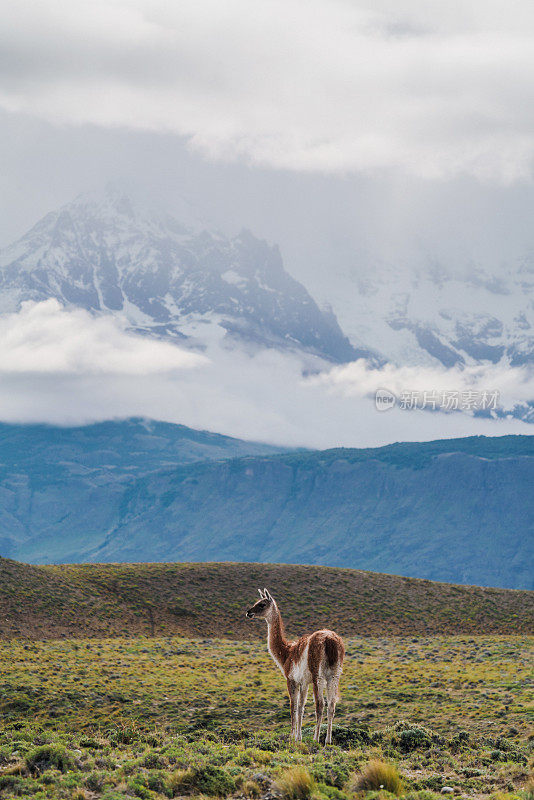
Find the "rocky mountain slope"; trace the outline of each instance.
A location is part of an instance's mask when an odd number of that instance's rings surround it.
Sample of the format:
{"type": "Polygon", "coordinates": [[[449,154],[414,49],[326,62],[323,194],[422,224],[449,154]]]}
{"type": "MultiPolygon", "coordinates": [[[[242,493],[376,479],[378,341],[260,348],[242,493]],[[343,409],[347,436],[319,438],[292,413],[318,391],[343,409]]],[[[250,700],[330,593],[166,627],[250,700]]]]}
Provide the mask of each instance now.
{"type": "Polygon", "coordinates": [[[184,222],[145,208],[110,187],[101,195],[83,195],[64,207],[45,216],[27,234],[0,254],[0,311],[16,310],[24,300],[38,301],[53,297],[63,304],[124,316],[135,331],[161,337],[169,337],[195,347],[205,347],[210,341],[223,339],[226,345],[266,346],[309,354],[334,362],[343,362],[370,353],[353,348],[330,311],[320,309],[304,287],[285,271],[279,250],[245,231],[233,239],[205,229],[192,218],[184,222]]]}
{"type": "MultiPolygon", "coordinates": [[[[161,467],[160,461],[179,460],[170,447],[154,459],[152,436],[140,434],[125,458],[113,457],[113,440],[92,452],[81,438],[74,448],[55,443],[52,431],[48,454],[12,463],[12,456],[0,447],[2,505],[0,555],[38,563],[76,562],[241,560],[323,564],[368,569],[444,581],[532,589],[534,570],[534,495],[534,437],[471,438],[424,443],[410,443],[365,450],[344,449],[242,457],[220,460],[161,467]],[[133,461],[144,466],[133,469],[133,461]]],[[[18,451],[31,451],[31,434],[24,444],[24,427],[16,434],[18,451]]],[[[125,426],[124,439],[129,439],[128,423],[113,423],[125,426]]]]}
{"type": "Polygon", "coordinates": [[[534,265],[529,259],[493,274],[479,265],[463,271],[431,261],[404,266],[380,264],[363,274],[358,267],[334,263],[313,278],[315,291],[330,304],[321,310],[303,285],[286,273],[279,250],[245,231],[232,239],[199,220],[185,203],[177,219],[145,207],[111,186],[102,193],[86,194],[44,217],[25,236],[0,253],[0,311],[15,310],[23,300],[59,299],[60,303],[123,316],[135,331],[176,339],[197,348],[214,341],[251,348],[267,346],[341,363],[362,357],[399,364],[453,365],[491,363],[518,365],[534,364],[534,265]]]}
{"type": "Polygon", "coordinates": [[[328,284],[317,291],[329,299],[344,331],[354,343],[364,347],[372,343],[385,360],[401,365],[442,365],[446,367],[465,364],[498,363],[515,366],[534,364],[534,263],[526,261],[514,267],[502,268],[498,275],[478,267],[462,271],[429,262],[411,268],[381,265],[365,276],[357,269],[352,270],[334,266],[328,277],[328,284]]]}
{"type": "Polygon", "coordinates": [[[125,491],[139,478],[193,462],[279,452],[279,448],[155,421],[132,419],[123,421],[113,421],[72,428],[43,425],[20,425],[0,424],[0,555],[10,555],[40,542],[41,560],[53,562],[60,559],[65,550],[82,549],[116,523],[125,491]]]}
{"type": "Polygon", "coordinates": [[[338,450],[282,456],[250,458],[215,464],[200,464],[141,479],[126,492],[117,525],[83,559],[94,561],[240,560],[323,564],[375,570],[445,581],[517,588],[534,588],[534,437],[508,437],[486,440],[478,438],[441,442],[435,451],[432,443],[393,446],[366,451],[338,450]],[[154,532],[146,544],[145,530],[154,532]]]}

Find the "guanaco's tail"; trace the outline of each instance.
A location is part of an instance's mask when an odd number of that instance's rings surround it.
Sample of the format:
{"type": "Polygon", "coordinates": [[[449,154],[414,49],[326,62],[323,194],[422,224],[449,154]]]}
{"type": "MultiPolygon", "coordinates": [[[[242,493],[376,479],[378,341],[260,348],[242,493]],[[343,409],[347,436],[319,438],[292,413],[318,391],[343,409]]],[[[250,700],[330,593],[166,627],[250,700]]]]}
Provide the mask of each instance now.
{"type": "Polygon", "coordinates": [[[329,635],[325,640],[324,644],[326,660],[329,667],[332,668],[337,664],[342,662],[344,654],[343,648],[340,642],[329,635]]]}

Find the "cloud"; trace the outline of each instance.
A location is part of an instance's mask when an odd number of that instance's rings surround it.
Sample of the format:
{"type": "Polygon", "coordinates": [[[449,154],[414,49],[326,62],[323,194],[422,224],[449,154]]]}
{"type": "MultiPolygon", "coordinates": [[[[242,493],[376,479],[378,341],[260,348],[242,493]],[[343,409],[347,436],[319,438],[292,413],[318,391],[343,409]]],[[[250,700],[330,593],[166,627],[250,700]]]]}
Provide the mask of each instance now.
{"type": "Polygon", "coordinates": [[[172,4],[156,0],[105,1],[22,0],[15,4],[3,0],[5,24],[1,32],[2,66],[0,82],[0,107],[10,112],[36,115],[51,121],[174,133],[186,138],[191,147],[212,159],[235,160],[281,169],[338,173],[398,168],[425,178],[448,178],[465,173],[486,181],[507,183],[531,177],[534,148],[534,7],[526,0],[507,6],[486,0],[467,0],[438,4],[409,0],[400,4],[387,0],[190,0],[172,4]]]}
{"type": "Polygon", "coordinates": [[[440,396],[444,393],[469,393],[498,392],[498,406],[504,412],[509,412],[518,406],[524,405],[534,400],[534,372],[530,366],[514,367],[503,364],[487,364],[449,368],[385,365],[377,370],[362,359],[354,362],[334,368],[327,372],[309,378],[310,384],[323,386],[333,393],[347,397],[374,397],[377,390],[381,388],[388,390],[399,398],[404,394],[416,393],[421,401],[425,392],[429,397],[434,393],[440,396]]]}
{"type": "Polygon", "coordinates": [[[127,333],[124,322],[112,316],[94,316],[81,309],[65,310],[57,300],[50,299],[40,303],[26,302],[19,313],[6,314],[0,317],[0,374],[89,375],[119,375],[144,376],[192,368],[206,363],[205,357],[164,342],[127,333]]]}
{"type": "MultiPolygon", "coordinates": [[[[448,414],[405,411],[397,408],[383,414],[375,409],[373,389],[386,385],[393,390],[408,389],[459,388],[470,383],[455,371],[375,370],[360,362],[304,378],[300,358],[266,349],[252,357],[240,351],[213,347],[205,358],[167,343],[128,334],[112,317],[95,317],[83,311],[66,311],[54,301],[25,305],[20,312],[0,319],[0,420],[16,422],[44,422],[65,425],[132,416],[149,417],[244,438],[280,444],[323,448],[337,446],[374,446],[400,440],[415,441],[479,434],[532,433],[532,426],[518,420],[476,419],[465,413],[448,414]]],[[[508,398],[528,396],[522,371],[514,370],[500,374],[490,368],[488,374],[479,373],[476,384],[482,388],[499,389],[508,398]]]]}

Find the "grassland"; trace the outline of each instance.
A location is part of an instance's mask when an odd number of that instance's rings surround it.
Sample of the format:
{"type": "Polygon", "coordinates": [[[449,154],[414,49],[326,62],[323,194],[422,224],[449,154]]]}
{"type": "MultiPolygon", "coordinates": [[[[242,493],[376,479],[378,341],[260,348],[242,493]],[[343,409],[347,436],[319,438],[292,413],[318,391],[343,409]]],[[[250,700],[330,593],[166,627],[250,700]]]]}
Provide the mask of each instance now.
{"type": "Polygon", "coordinates": [[[34,639],[85,637],[102,638],[145,635],[246,639],[260,636],[264,633],[245,619],[244,611],[257,594],[257,586],[267,586],[281,604],[288,627],[298,636],[313,627],[333,627],[345,636],[363,635],[534,634],[534,592],[455,585],[355,570],[310,566],[243,564],[90,564],[35,567],[0,558],[0,639],[27,637],[34,639]]]}
{"type": "Polygon", "coordinates": [[[534,800],[533,669],[534,593],[451,585],[350,570],[249,564],[184,564],[31,566],[0,559],[0,798],[103,800],[228,797],[264,800],[351,800],[438,800],[444,789],[455,797],[534,800]],[[301,745],[288,740],[289,713],[284,680],[266,653],[264,623],[245,620],[244,612],[260,585],[267,585],[279,599],[290,636],[328,625],[346,636],[347,658],[331,748],[312,742],[312,702],[309,707],[301,745]]]}
{"type": "Polygon", "coordinates": [[[456,797],[532,800],[533,739],[530,726],[532,719],[532,638],[521,636],[453,637],[351,637],[347,642],[347,657],[332,746],[327,748],[312,743],[312,703],[308,706],[302,745],[288,742],[288,708],[283,679],[268,656],[263,642],[169,637],[89,640],[5,641],[0,652],[0,798],[24,797],[122,800],[129,797],[151,798],[205,796],[333,800],[389,800],[387,786],[410,800],[434,800],[448,786],[456,797]],[[370,769],[375,784],[363,781],[368,763],[377,760],[393,766],[370,769]],[[397,771],[401,781],[391,783],[387,769],[397,771]]]}

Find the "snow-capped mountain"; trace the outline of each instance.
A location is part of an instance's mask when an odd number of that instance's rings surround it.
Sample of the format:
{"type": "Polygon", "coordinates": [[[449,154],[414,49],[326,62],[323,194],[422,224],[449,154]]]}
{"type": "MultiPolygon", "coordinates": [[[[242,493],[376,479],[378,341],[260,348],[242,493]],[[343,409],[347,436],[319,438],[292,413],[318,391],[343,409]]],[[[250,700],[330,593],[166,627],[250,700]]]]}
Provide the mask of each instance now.
{"type": "Polygon", "coordinates": [[[201,348],[217,339],[225,346],[272,347],[305,355],[305,366],[322,366],[313,359],[342,363],[361,357],[403,365],[453,365],[503,362],[512,365],[534,364],[534,259],[495,274],[474,268],[462,273],[433,264],[408,269],[381,265],[371,273],[332,263],[322,277],[315,275],[314,291],[334,308],[320,308],[303,285],[287,274],[278,249],[244,231],[232,238],[210,228],[185,203],[176,218],[144,208],[111,186],[101,194],[82,195],[71,203],[45,216],[21,239],[0,253],[0,312],[15,311],[24,300],[58,299],[62,304],[125,317],[131,329],[154,336],[178,339],[186,345],[201,348]]]}
{"type": "Polygon", "coordinates": [[[424,265],[412,270],[380,266],[373,273],[363,276],[360,270],[345,269],[329,275],[328,285],[314,288],[319,296],[328,297],[342,328],[354,345],[375,349],[388,361],[401,365],[453,365],[503,362],[515,366],[534,363],[534,262],[525,261],[514,269],[504,269],[496,275],[479,267],[461,272],[434,265],[424,265]]]}
{"type": "Polygon", "coordinates": [[[245,230],[233,239],[206,229],[188,214],[185,222],[147,210],[111,187],[101,195],[82,195],[73,202],[45,216],[27,234],[0,254],[0,311],[15,311],[25,299],[38,301],[54,297],[63,304],[125,316],[131,328],[155,336],[178,338],[188,345],[200,347],[217,338],[229,345],[266,346],[301,352],[333,362],[345,362],[370,353],[356,350],[343,334],[332,311],[320,309],[304,287],[285,271],[278,248],[267,244],[245,230]]]}

